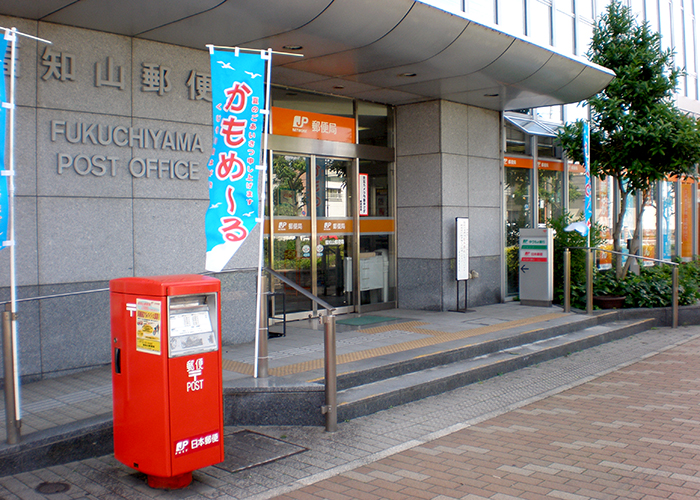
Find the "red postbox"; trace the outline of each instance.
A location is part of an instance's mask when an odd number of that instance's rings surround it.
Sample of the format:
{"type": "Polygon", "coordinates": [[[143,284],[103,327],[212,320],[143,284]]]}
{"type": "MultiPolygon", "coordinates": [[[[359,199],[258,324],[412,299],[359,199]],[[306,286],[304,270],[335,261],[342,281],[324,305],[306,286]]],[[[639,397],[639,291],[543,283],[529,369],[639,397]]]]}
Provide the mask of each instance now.
{"type": "Polygon", "coordinates": [[[192,471],[224,461],[220,312],[220,280],[198,275],[176,275],[136,278],[123,278],[110,281],[114,441],[115,457],[121,462],[148,475],[150,487],[175,489],[187,486],[192,481],[192,471]]]}

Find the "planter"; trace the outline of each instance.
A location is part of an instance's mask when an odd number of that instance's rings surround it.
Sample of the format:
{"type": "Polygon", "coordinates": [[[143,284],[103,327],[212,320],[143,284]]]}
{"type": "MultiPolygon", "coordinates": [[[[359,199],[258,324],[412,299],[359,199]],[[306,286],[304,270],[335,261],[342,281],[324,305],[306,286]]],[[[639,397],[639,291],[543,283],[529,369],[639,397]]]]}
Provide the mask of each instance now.
{"type": "Polygon", "coordinates": [[[602,309],[622,309],[626,298],[625,296],[593,296],[593,304],[596,305],[602,309]]]}

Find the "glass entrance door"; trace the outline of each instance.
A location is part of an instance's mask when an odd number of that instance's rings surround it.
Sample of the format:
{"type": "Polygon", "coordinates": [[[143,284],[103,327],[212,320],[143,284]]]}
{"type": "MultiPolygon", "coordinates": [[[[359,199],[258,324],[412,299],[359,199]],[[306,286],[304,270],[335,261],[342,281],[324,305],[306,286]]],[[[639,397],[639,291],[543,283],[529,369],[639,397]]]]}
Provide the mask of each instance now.
{"type": "MultiPolygon", "coordinates": [[[[353,160],[311,156],[303,156],[284,154],[272,154],[270,206],[272,215],[269,226],[272,245],[268,236],[267,258],[272,268],[318,297],[338,308],[352,307],[351,289],[345,285],[348,274],[347,263],[352,261],[352,206],[349,181],[352,177],[353,160]]],[[[284,305],[288,314],[315,310],[313,303],[295,290],[281,283],[276,283],[273,291],[284,295],[284,305]]],[[[274,315],[281,313],[283,304],[281,297],[276,295],[274,315]]]]}
{"type": "Polygon", "coordinates": [[[322,157],[315,157],[315,187],[316,209],[315,234],[317,271],[316,275],[317,293],[315,294],[333,306],[340,307],[352,305],[351,289],[348,285],[352,279],[351,262],[353,230],[352,206],[348,180],[352,178],[352,161],[322,157]]]}
{"type": "MultiPolygon", "coordinates": [[[[311,291],[313,279],[311,269],[311,215],[309,205],[308,188],[311,176],[310,157],[274,154],[272,159],[271,180],[271,216],[270,233],[272,245],[268,242],[267,255],[270,267],[307,290],[311,291]]],[[[311,301],[291,288],[281,283],[274,283],[273,291],[284,294],[284,305],[287,313],[312,310],[311,301]]],[[[283,300],[275,300],[275,315],[282,311],[283,300]]]]}

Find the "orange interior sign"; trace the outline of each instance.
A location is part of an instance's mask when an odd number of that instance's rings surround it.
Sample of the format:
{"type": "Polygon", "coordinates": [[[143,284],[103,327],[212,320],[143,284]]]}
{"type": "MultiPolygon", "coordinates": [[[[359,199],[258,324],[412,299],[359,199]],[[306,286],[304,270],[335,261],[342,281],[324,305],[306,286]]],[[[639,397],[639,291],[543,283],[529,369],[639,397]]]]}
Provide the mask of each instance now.
{"type": "Polygon", "coordinates": [[[538,160],[538,169],[542,170],[557,171],[564,171],[564,166],[563,162],[559,161],[552,161],[538,160]]]}
{"type": "MultiPolygon", "coordinates": [[[[276,235],[310,235],[311,227],[311,222],[309,218],[294,217],[284,218],[276,218],[274,222],[274,231],[276,235]]],[[[323,219],[317,220],[316,230],[319,235],[334,234],[352,234],[354,228],[352,219],[323,219]]],[[[386,233],[391,233],[395,231],[395,223],[394,219],[386,218],[364,218],[360,220],[360,231],[363,233],[381,234],[386,233]]],[[[270,222],[269,218],[265,220],[264,229],[265,234],[270,234],[270,222]]]]}
{"type": "Polygon", "coordinates": [[[273,135],[279,135],[349,143],[355,143],[355,120],[352,118],[322,114],[276,107],[272,107],[272,131],[273,135]]]}
{"type": "Polygon", "coordinates": [[[526,158],[508,157],[504,157],[504,166],[509,167],[523,168],[527,168],[532,169],[533,167],[533,160],[526,158]]]}

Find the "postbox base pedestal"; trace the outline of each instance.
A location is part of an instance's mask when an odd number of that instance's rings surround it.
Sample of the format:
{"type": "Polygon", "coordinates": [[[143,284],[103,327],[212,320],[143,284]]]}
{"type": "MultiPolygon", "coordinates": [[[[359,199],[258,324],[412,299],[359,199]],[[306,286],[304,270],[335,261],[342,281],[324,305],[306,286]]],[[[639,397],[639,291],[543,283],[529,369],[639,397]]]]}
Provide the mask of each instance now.
{"type": "Polygon", "coordinates": [[[171,477],[161,477],[148,475],[148,484],[151,488],[160,489],[171,489],[169,490],[180,489],[186,487],[192,482],[192,472],[186,473],[171,477]]]}

